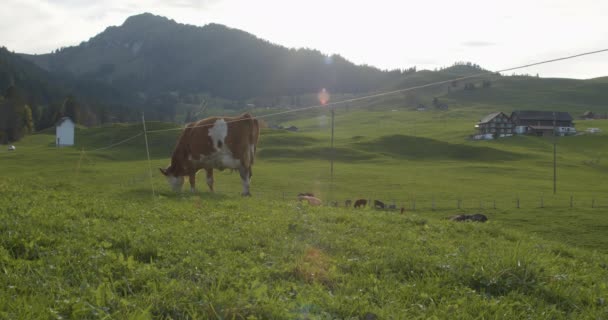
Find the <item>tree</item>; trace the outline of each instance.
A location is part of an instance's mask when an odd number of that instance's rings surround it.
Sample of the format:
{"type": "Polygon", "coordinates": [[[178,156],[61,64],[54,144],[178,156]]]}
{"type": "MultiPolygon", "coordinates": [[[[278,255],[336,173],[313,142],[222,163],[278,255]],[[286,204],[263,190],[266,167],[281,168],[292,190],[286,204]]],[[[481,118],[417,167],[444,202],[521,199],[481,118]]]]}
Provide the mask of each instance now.
{"type": "Polygon", "coordinates": [[[475,84],[470,82],[466,83],[465,82],[464,89],[465,90],[474,90],[475,88],[475,84]]]}
{"type": "Polygon", "coordinates": [[[6,91],[5,98],[0,105],[0,115],[4,120],[0,125],[3,132],[2,137],[2,142],[5,143],[16,141],[22,138],[24,134],[33,131],[33,123],[30,109],[25,102],[24,96],[18,88],[14,86],[9,86],[6,91]]]}
{"type": "Polygon", "coordinates": [[[80,115],[81,109],[80,105],[73,95],[69,95],[64,101],[62,108],[62,115],[66,117],[70,117],[74,122],[75,123],[79,123],[80,121],[80,115]]]}
{"type": "Polygon", "coordinates": [[[32,115],[32,111],[28,104],[26,104],[19,108],[18,112],[20,113],[21,123],[22,128],[24,131],[24,133],[32,133],[34,130],[34,123],[32,115]]]}

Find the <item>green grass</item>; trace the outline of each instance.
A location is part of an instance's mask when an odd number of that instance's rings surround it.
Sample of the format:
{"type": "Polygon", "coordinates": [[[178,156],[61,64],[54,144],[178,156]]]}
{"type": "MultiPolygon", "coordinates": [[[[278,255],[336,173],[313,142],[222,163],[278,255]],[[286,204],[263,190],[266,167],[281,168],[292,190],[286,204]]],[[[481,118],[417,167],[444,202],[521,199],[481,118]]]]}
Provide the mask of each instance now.
{"type": "MultiPolygon", "coordinates": [[[[466,139],[484,110],[475,106],[442,112],[378,111],[337,109],[336,115],[336,157],[333,184],[329,184],[329,116],[320,112],[290,121],[301,129],[296,133],[263,130],[254,172],[251,198],[241,198],[238,174],[227,171],[216,174],[216,194],[208,194],[201,175],[198,194],[172,194],[156,167],[166,166],[179,130],[149,134],[152,174],[150,181],[143,135],[110,150],[92,151],[139,134],[141,125],[118,125],[102,128],[78,129],[76,148],[51,148],[54,137],[47,134],[32,135],[17,144],[17,151],[0,153],[0,318],[105,318],[338,319],[361,318],[370,313],[381,319],[400,318],[599,319],[608,317],[608,244],[608,187],[605,183],[608,121],[578,121],[577,128],[600,127],[605,133],[558,139],[558,194],[552,195],[552,139],[520,136],[496,141],[470,141],[466,139]],[[393,202],[406,208],[404,216],[396,212],[325,207],[315,208],[295,202],[296,192],[313,192],[325,201],[364,198],[393,202]],[[485,224],[460,224],[444,219],[455,214],[482,212],[491,219],[485,224]]],[[[167,124],[149,123],[150,130],[175,128],[167,124]]]]}

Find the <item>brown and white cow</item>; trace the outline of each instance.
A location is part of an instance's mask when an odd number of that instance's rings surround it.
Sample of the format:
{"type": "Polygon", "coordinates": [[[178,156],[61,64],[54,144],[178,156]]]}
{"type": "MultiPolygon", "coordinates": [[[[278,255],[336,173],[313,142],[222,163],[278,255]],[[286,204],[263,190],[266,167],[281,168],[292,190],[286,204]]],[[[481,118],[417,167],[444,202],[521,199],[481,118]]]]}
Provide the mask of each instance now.
{"type": "Polygon", "coordinates": [[[246,113],[236,117],[212,117],[187,124],[179,137],[171,159],[171,164],[165,169],[159,169],[167,179],[174,191],[180,191],[184,183],[184,177],[188,175],[192,193],[195,191],[195,182],[197,170],[205,169],[208,187],[213,191],[213,169],[223,170],[228,169],[238,170],[242,180],[243,188],[242,195],[247,196],[251,195],[249,189],[256,149],[259,136],[259,129],[258,120],[246,113]]]}

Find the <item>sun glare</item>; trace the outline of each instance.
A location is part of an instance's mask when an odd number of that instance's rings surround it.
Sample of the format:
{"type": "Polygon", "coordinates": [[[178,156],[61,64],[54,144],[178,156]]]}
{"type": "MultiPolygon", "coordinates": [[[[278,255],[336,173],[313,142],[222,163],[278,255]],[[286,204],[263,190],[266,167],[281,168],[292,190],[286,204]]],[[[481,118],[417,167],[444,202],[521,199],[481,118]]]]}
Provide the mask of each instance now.
{"type": "Polygon", "coordinates": [[[324,88],[318,93],[318,99],[321,104],[321,105],[325,105],[329,102],[330,96],[329,92],[324,88]]]}

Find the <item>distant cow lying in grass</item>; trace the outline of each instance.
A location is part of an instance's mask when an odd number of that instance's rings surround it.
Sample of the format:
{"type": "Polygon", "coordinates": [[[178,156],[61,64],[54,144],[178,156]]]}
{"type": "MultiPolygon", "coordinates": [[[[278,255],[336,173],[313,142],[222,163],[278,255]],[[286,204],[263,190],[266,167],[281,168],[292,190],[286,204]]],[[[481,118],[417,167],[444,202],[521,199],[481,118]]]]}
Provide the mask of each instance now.
{"type": "Polygon", "coordinates": [[[304,196],[315,197],[315,195],[314,194],[309,192],[304,192],[306,193],[299,193],[298,196],[304,196]]]}
{"type": "Polygon", "coordinates": [[[456,215],[449,218],[450,220],[455,221],[461,222],[464,221],[485,222],[489,219],[485,216],[486,215],[481,214],[475,214],[471,215],[456,215]]]}
{"type": "Polygon", "coordinates": [[[378,200],[374,200],[374,208],[379,209],[385,209],[386,207],[386,206],[383,202],[378,200]]]}
{"type": "Polygon", "coordinates": [[[367,200],[365,199],[359,199],[357,200],[356,200],[354,204],[354,208],[361,208],[366,206],[367,204],[367,200]]]}
{"type": "Polygon", "coordinates": [[[309,205],[314,206],[321,206],[322,204],[321,200],[315,197],[311,196],[303,195],[301,194],[297,197],[299,201],[307,201],[309,205]]]}

